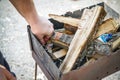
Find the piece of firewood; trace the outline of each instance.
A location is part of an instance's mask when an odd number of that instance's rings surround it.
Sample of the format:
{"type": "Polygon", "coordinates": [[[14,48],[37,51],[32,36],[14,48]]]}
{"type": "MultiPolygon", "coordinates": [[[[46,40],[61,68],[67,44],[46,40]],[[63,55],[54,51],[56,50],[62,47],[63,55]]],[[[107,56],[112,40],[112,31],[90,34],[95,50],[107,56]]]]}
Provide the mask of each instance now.
{"type": "Polygon", "coordinates": [[[83,66],[88,66],[90,64],[95,62],[96,60],[93,58],[90,59],[90,60],[86,62],[83,66]]]}
{"type": "Polygon", "coordinates": [[[101,53],[97,53],[97,51],[93,56],[92,54],[92,58],[96,59],[96,60],[106,55],[102,55],[101,53]]]}
{"type": "MultiPolygon", "coordinates": [[[[96,38],[103,34],[108,33],[112,33],[116,32],[119,27],[119,24],[112,18],[110,18],[106,20],[99,26],[97,33],[96,31],[95,39],[96,38]]],[[[74,33],[76,32],[77,28],[77,27],[66,24],[64,24],[65,29],[70,31],[74,33]]]]}
{"type": "Polygon", "coordinates": [[[52,40],[52,43],[55,45],[65,49],[68,49],[69,45],[70,44],[67,44],[58,40],[52,40]]]}
{"type": "Polygon", "coordinates": [[[64,73],[66,73],[70,71],[73,67],[77,59],[81,53],[87,45],[87,43],[96,31],[97,26],[99,25],[106,14],[105,10],[102,8],[104,7],[98,6],[95,7],[91,9],[85,9],[82,16],[80,21],[79,24],[78,28],[72,41],[70,45],[66,56],[63,62],[60,67],[60,70],[64,73]]]}
{"type": "MultiPolygon", "coordinates": [[[[80,21],[80,19],[71,18],[67,17],[59,16],[61,15],[50,14],[49,16],[55,20],[59,21],[60,22],[67,23],[64,25],[65,29],[66,29],[74,33],[75,33],[77,28],[78,28],[78,25],[80,21]],[[71,21],[72,21],[72,22],[71,23],[71,21]]],[[[111,18],[105,21],[100,25],[95,37],[93,38],[96,38],[105,33],[116,32],[116,31],[119,27],[118,23],[113,19],[111,18]]]]}
{"type": "Polygon", "coordinates": [[[64,33],[70,35],[74,35],[74,33],[68,30],[65,30],[64,33]]]}
{"type": "Polygon", "coordinates": [[[53,53],[61,49],[59,46],[55,46],[54,44],[54,47],[52,49],[52,53],[53,53]]]}
{"type": "Polygon", "coordinates": [[[73,38],[73,35],[69,35],[64,33],[56,32],[55,31],[52,37],[51,36],[51,41],[52,41],[54,45],[61,46],[59,47],[63,48],[67,49],[73,38]]]}
{"type": "Polygon", "coordinates": [[[113,42],[111,48],[112,46],[112,51],[113,51],[120,46],[120,36],[118,39],[113,42]]]}
{"type": "Polygon", "coordinates": [[[96,60],[101,57],[106,56],[101,54],[101,53],[96,52],[91,55],[87,55],[87,57],[96,59],[96,60]]]}
{"type": "Polygon", "coordinates": [[[70,17],[66,17],[58,15],[53,14],[49,14],[49,18],[50,17],[57,21],[71,25],[77,27],[79,23],[80,20],[75,18],[70,17]]]}
{"type": "Polygon", "coordinates": [[[66,30],[67,30],[73,33],[74,35],[75,31],[76,33],[77,27],[66,24],[64,24],[65,31],[66,30]]]}
{"type": "Polygon", "coordinates": [[[104,56],[105,55],[100,55],[102,54],[95,52],[97,53],[93,53],[95,54],[91,56],[91,59],[86,62],[83,66],[87,66],[92,63],[93,63],[100,58],[104,56]]]}
{"type": "Polygon", "coordinates": [[[119,27],[118,23],[114,20],[111,18],[109,19],[104,22],[102,22],[104,23],[100,25],[96,34],[95,38],[96,38],[103,34],[108,33],[112,33],[116,32],[119,27]]]}
{"type": "Polygon", "coordinates": [[[52,55],[53,59],[58,59],[65,56],[67,52],[67,50],[66,49],[62,49],[60,50],[53,53],[52,52],[53,57],[52,55]]]}

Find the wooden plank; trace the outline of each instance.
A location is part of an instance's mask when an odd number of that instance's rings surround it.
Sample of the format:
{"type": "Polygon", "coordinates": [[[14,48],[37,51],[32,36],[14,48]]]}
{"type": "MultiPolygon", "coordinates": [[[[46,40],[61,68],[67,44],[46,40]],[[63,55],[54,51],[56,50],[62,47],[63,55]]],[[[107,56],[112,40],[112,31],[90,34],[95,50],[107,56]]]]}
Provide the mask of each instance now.
{"type": "Polygon", "coordinates": [[[58,15],[53,14],[49,14],[49,18],[50,17],[59,22],[65,23],[76,27],[79,25],[79,19],[74,18],[70,17],[66,17],[58,15]]]}
{"type": "Polygon", "coordinates": [[[94,26],[98,26],[98,25],[101,21],[102,19],[105,15],[106,14],[103,8],[104,7],[98,6],[95,7],[91,9],[92,10],[86,9],[85,10],[83,14],[80,22],[78,23],[81,24],[77,27],[79,27],[75,34],[75,35],[69,47],[69,49],[65,58],[63,62],[60,67],[60,70],[64,73],[66,73],[70,71],[73,67],[78,57],[85,47],[86,47],[87,43],[91,37],[94,33],[97,27],[94,26]]]}
{"type": "Polygon", "coordinates": [[[118,23],[114,20],[112,19],[114,18],[111,18],[107,20],[102,24],[100,25],[96,34],[95,38],[96,38],[105,33],[112,33],[116,32],[119,27],[118,23]]]}
{"type": "Polygon", "coordinates": [[[66,49],[62,49],[60,50],[53,53],[52,52],[53,57],[52,55],[53,59],[58,59],[65,56],[67,54],[67,50],[66,49]]]}

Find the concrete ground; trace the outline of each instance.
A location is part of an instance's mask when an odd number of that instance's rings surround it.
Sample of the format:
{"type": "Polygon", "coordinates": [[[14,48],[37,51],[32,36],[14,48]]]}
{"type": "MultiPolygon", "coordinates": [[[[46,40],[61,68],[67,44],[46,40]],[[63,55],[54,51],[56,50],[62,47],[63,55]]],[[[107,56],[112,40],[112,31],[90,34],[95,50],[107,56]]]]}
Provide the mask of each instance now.
{"type": "MultiPolygon", "coordinates": [[[[29,43],[26,26],[27,24],[23,17],[20,16],[20,15],[11,4],[8,0],[0,0],[0,49],[10,65],[11,69],[16,73],[17,77],[18,80],[33,80],[34,78],[34,65],[35,63],[33,59],[32,60],[31,52],[29,47],[29,43]]],[[[44,16],[48,18],[48,14],[50,13],[59,14],[63,14],[67,11],[71,11],[83,8],[83,7],[91,5],[102,1],[98,0],[75,0],[77,1],[71,0],[34,0],[37,10],[39,14],[39,15],[44,16]]],[[[104,0],[107,4],[113,8],[116,12],[120,13],[119,4],[120,6],[120,1],[118,0],[104,0]]],[[[103,79],[104,80],[120,80],[120,71],[117,72],[103,79]]],[[[41,70],[39,68],[38,75],[38,80],[47,80],[45,76],[43,74],[41,70]]]]}

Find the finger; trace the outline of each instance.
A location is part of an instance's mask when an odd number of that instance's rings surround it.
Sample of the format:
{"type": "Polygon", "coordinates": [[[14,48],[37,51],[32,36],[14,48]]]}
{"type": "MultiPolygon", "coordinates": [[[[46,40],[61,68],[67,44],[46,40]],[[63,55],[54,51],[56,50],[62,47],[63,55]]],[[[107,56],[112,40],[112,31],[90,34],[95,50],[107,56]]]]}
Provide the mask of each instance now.
{"type": "Polygon", "coordinates": [[[51,27],[50,26],[48,33],[47,31],[47,36],[50,37],[53,35],[54,31],[55,30],[51,27]]]}
{"type": "Polygon", "coordinates": [[[2,65],[0,65],[0,69],[7,69],[2,65]]]}
{"type": "Polygon", "coordinates": [[[1,75],[0,76],[0,80],[7,80],[7,78],[5,76],[1,75]]]}
{"type": "Polygon", "coordinates": [[[45,42],[43,38],[41,38],[40,41],[42,44],[43,45],[45,45],[45,42]]]}
{"type": "Polygon", "coordinates": [[[16,80],[16,79],[7,69],[3,69],[3,73],[4,73],[6,78],[8,79],[6,80],[16,80]]]}
{"type": "Polygon", "coordinates": [[[45,43],[44,38],[43,40],[43,35],[38,35],[36,34],[37,39],[41,42],[42,45],[46,44],[45,43]]]}
{"type": "Polygon", "coordinates": [[[7,80],[7,79],[3,73],[3,72],[0,67],[0,80],[7,80]]]}
{"type": "Polygon", "coordinates": [[[0,80],[17,80],[16,79],[4,66],[0,65],[0,72],[2,72],[2,74],[0,74],[0,80]],[[3,79],[1,79],[1,78],[2,78],[3,79]]]}
{"type": "Polygon", "coordinates": [[[48,40],[51,38],[49,36],[45,36],[44,39],[45,43],[49,41],[48,40]]]}
{"type": "Polygon", "coordinates": [[[48,42],[48,41],[54,34],[54,32],[52,28],[51,28],[48,33],[49,35],[44,36],[44,41],[47,42],[48,42]]]}

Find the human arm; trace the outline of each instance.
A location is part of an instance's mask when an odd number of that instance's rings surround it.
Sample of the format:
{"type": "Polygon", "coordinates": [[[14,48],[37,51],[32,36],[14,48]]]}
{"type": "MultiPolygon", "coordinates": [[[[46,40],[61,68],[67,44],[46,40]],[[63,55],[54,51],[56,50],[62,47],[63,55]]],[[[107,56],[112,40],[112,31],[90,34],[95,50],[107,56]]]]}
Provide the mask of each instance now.
{"type": "Polygon", "coordinates": [[[43,44],[45,44],[45,39],[49,38],[52,34],[54,30],[53,28],[53,24],[47,19],[43,19],[45,18],[39,16],[36,10],[34,5],[33,0],[10,0],[10,1],[15,7],[22,16],[24,17],[31,27],[32,32],[33,32],[42,43],[43,44]]]}

